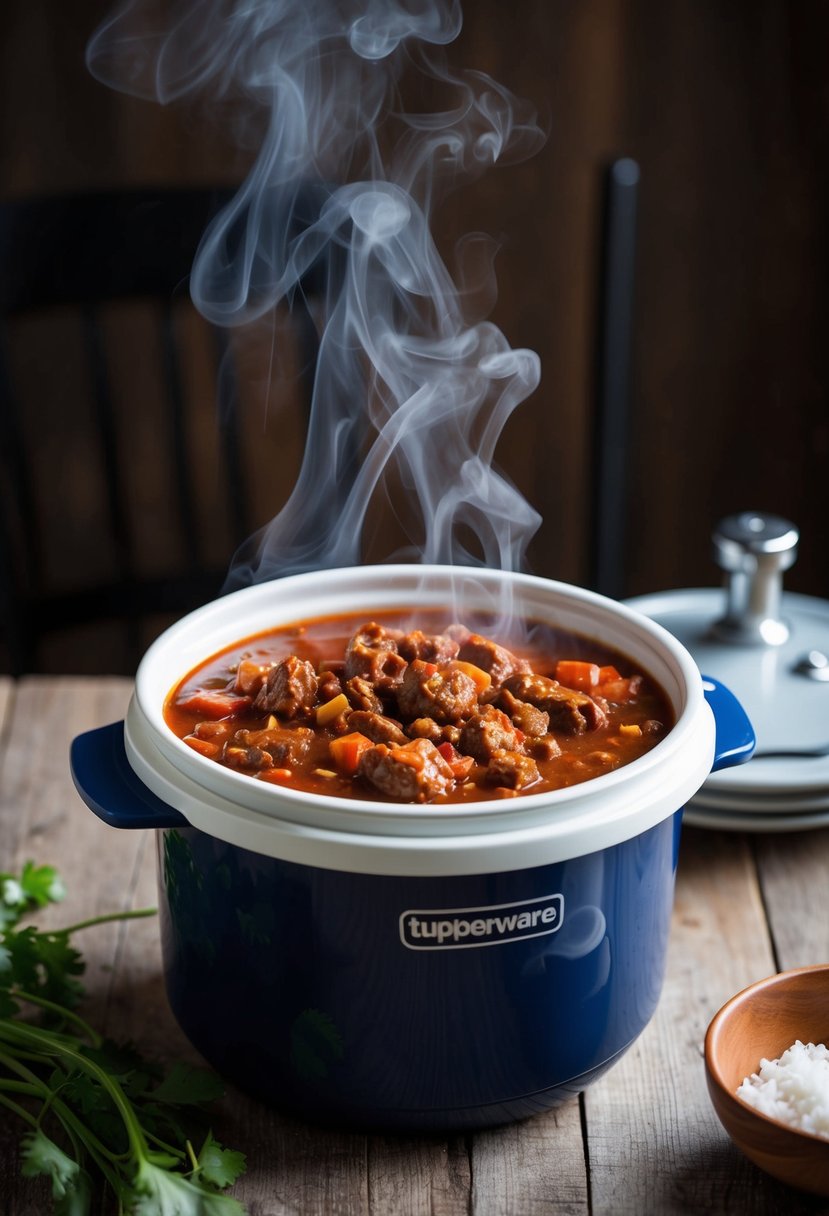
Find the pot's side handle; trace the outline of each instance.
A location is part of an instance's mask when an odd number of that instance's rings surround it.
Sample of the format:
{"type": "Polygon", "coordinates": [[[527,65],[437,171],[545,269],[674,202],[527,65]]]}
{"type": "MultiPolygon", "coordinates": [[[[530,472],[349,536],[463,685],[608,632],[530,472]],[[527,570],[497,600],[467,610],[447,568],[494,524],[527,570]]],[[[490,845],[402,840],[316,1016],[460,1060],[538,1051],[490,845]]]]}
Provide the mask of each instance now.
{"type": "Polygon", "coordinates": [[[749,761],[754,751],[756,742],[753,728],[740,702],[726,686],[713,678],[702,675],[704,695],[714,715],[716,728],[715,753],[712,772],[749,761]]]}
{"type": "Polygon", "coordinates": [[[187,821],[184,816],[159,798],[140,781],[128,762],[124,745],[124,722],[119,721],[77,736],[70,746],[70,764],[73,781],[83,801],[105,823],[118,828],[166,828],[186,826],[187,821]]]}

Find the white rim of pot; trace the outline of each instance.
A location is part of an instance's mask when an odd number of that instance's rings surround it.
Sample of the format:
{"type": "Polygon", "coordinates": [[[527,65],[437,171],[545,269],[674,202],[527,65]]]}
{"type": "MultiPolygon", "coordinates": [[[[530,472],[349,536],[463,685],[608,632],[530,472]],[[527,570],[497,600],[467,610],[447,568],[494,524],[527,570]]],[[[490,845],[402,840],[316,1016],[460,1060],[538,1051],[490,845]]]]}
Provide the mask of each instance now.
{"type": "Polygon", "coordinates": [[[534,866],[594,852],[640,834],[683,807],[711,770],[714,742],[714,719],[705,701],[699,672],[689,653],[667,631],[638,612],[580,588],[531,576],[479,569],[392,565],[313,572],[246,588],[195,611],[170,628],[148,650],[140,666],[124,732],[128,757],[141,781],[195,826],[221,839],[265,855],[327,868],[369,873],[420,874],[496,872],[534,866]],[[569,788],[507,800],[426,806],[324,796],[259,782],[200,756],[175,736],[163,720],[163,703],[173,686],[191,669],[226,646],[267,629],[321,616],[364,611],[367,619],[384,608],[442,606],[458,584],[463,602],[470,608],[488,609],[506,587],[514,594],[517,614],[551,623],[617,649],[648,672],[663,687],[673,707],[677,724],[654,749],[628,765],[569,788]]]}

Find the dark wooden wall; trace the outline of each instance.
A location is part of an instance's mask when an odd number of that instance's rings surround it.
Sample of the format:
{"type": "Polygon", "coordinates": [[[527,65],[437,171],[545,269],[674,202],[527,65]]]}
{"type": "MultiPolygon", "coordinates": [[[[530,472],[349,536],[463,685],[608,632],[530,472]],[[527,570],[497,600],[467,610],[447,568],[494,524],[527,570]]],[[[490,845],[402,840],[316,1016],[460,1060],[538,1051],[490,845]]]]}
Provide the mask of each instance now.
{"type": "MultiPolygon", "coordinates": [[[[829,6],[822,0],[574,0],[466,0],[464,33],[449,52],[455,65],[482,68],[537,105],[551,131],[544,149],[524,165],[496,169],[446,202],[436,220],[443,241],[479,229],[499,239],[498,298],[492,315],[513,344],[538,350],[544,367],[541,387],[511,418],[498,449],[499,461],[544,518],[530,554],[534,572],[575,582],[587,581],[590,562],[587,508],[590,490],[601,167],[617,155],[633,156],[641,167],[640,205],[625,594],[716,582],[708,551],[711,527],[722,515],[745,508],[773,511],[793,519],[802,529],[801,553],[786,586],[829,598],[829,381],[827,377],[827,164],[829,160],[829,6]]],[[[83,61],[85,39],[110,6],[97,0],[9,0],[0,17],[0,190],[4,197],[148,184],[234,183],[244,171],[245,157],[202,111],[168,109],[114,94],[87,76],[83,61]]],[[[246,394],[256,512],[264,523],[284,500],[287,473],[272,471],[281,454],[276,415],[261,404],[261,366],[253,363],[246,394]]],[[[51,667],[90,668],[77,649],[51,655],[51,667]]],[[[76,403],[70,398],[59,401],[60,426],[70,435],[76,403]]],[[[200,384],[202,398],[213,398],[210,384],[200,384]]]]}

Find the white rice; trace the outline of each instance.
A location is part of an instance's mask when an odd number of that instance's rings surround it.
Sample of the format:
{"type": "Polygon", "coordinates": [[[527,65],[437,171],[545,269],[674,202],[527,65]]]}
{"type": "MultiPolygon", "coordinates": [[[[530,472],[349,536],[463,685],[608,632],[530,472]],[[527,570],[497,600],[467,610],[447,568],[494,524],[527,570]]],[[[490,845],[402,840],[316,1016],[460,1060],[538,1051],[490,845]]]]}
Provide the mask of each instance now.
{"type": "Polygon", "coordinates": [[[799,1039],[776,1060],[761,1059],[758,1072],[745,1079],[736,1091],[738,1097],[761,1113],[793,1128],[829,1139],[829,1051],[824,1044],[804,1044],[799,1039]]]}

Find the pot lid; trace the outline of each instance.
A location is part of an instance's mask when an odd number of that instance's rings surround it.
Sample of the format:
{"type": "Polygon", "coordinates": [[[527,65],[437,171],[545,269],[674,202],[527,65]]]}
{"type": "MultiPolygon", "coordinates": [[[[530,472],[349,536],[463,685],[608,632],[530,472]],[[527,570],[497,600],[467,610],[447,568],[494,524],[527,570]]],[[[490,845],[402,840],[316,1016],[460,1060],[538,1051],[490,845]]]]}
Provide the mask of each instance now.
{"type": "Polygon", "coordinates": [[[783,519],[746,511],[722,522],[714,532],[714,556],[726,573],[724,588],[675,590],[637,597],[626,602],[665,627],[689,650],[702,672],[724,682],[741,702],[756,730],[756,754],[746,765],[709,775],[699,795],[701,809],[716,806],[735,812],[766,807],[766,812],[801,816],[829,809],[829,753],[829,723],[829,601],[782,591],[782,571],[793,563],[798,529],[783,519]]]}
{"type": "Polygon", "coordinates": [[[777,833],[812,830],[829,826],[829,811],[807,814],[789,813],[771,816],[755,815],[719,809],[715,810],[699,808],[693,800],[686,810],[682,821],[691,826],[723,831],[777,833]]]}

